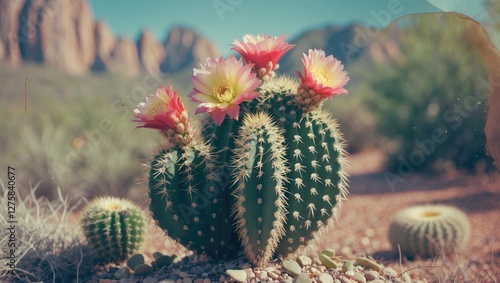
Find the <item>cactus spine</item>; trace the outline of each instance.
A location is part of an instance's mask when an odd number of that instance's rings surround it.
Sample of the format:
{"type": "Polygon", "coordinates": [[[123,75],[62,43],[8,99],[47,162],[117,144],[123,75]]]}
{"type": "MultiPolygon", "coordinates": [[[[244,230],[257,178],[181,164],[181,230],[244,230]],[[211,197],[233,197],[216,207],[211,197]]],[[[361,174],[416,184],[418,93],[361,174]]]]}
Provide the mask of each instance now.
{"type": "Polygon", "coordinates": [[[141,209],[136,205],[128,200],[111,197],[101,197],[90,202],[83,212],[83,217],[80,224],[89,243],[99,256],[108,262],[120,262],[125,260],[130,256],[138,251],[144,240],[143,234],[145,222],[144,216],[141,209]]]}
{"type": "Polygon", "coordinates": [[[447,254],[463,246],[468,240],[470,236],[470,225],[467,216],[461,211],[456,208],[444,205],[422,205],[412,207],[402,210],[396,214],[389,228],[389,239],[394,249],[400,248],[403,255],[413,256],[430,257],[442,254],[447,254]]]}
{"type": "Polygon", "coordinates": [[[250,260],[260,266],[271,258],[284,232],[284,225],[286,210],[285,206],[286,202],[285,190],[287,181],[286,176],[289,170],[285,164],[285,148],[282,132],[272,121],[270,117],[264,113],[247,114],[236,138],[233,163],[235,167],[233,173],[233,178],[236,183],[234,194],[236,201],[232,211],[236,216],[236,230],[250,260]]]}
{"type": "Polygon", "coordinates": [[[211,148],[207,145],[196,140],[189,144],[181,146],[174,144],[165,145],[156,156],[152,162],[149,180],[150,209],[153,217],[161,228],[171,237],[187,247],[196,251],[203,252],[211,256],[221,256],[231,250],[232,234],[228,233],[232,228],[227,217],[228,203],[224,197],[225,189],[218,184],[219,177],[211,148]]]}

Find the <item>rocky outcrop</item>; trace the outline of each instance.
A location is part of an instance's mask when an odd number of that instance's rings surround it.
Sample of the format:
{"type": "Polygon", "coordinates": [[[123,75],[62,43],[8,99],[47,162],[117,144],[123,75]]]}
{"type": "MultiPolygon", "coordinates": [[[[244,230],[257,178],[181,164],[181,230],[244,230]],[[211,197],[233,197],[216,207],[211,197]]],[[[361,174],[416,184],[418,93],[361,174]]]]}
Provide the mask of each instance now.
{"type": "Polygon", "coordinates": [[[19,45],[23,58],[36,61],[41,62],[50,66],[61,68],[75,74],[85,73],[93,62],[95,57],[95,50],[93,20],[92,12],[86,1],[82,0],[65,1],[51,0],[30,0],[25,3],[20,15],[21,23],[19,31],[19,45]]]}
{"type": "Polygon", "coordinates": [[[163,60],[165,56],[165,51],[162,45],[154,36],[150,30],[144,30],[141,34],[138,40],[137,44],[139,56],[139,60],[140,60],[143,68],[149,72],[154,73],[158,73],[160,70],[160,64],[163,60]]]}
{"type": "Polygon", "coordinates": [[[171,30],[164,44],[166,56],[160,66],[160,70],[165,73],[172,72],[181,68],[197,65],[197,62],[205,62],[207,57],[217,57],[219,55],[214,45],[209,41],[192,30],[184,28],[178,27],[171,30]]]}
{"type": "Polygon", "coordinates": [[[24,0],[10,0],[8,1],[0,1],[0,62],[4,62],[10,65],[15,65],[19,64],[22,60],[19,48],[18,36],[19,24],[19,16],[24,0]]]}
{"type": "Polygon", "coordinates": [[[138,57],[138,53],[136,44],[133,40],[126,38],[118,38],[114,47],[110,54],[109,58],[105,62],[107,72],[108,71],[118,72],[123,73],[129,75],[134,75],[138,74],[141,68],[141,65],[138,57]]]}
{"type": "Polygon", "coordinates": [[[92,70],[97,71],[107,71],[107,62],[108,62],[116,42],[115,38],[111,30],[107,24],[102,21],[98,21],[95,25],[95,29],[94,33],[95,37],[96,53],[94,61],[91,67],[92,70]]]}
{"type": "Polygon", "coordinates": [[[209,56],[213,57],[219,54],[212,43],[195,32],[184,28],[173,28],[163,44],[158,41],[150,31],[146,30],[142,32],[137,42],[126,38],[117,39],[107,24],[101,21],[95,22],[89,5],[86,0],[0,0],[0,63],[15,65],[25,60],[34,62],[62,69],[74,74],[82,74],[90,71],[108,71],[119,72],[132,75],[139,73],[141,69],[152,73],[165,72],[175,72],[186,67],[192,67],[209,56]]]}

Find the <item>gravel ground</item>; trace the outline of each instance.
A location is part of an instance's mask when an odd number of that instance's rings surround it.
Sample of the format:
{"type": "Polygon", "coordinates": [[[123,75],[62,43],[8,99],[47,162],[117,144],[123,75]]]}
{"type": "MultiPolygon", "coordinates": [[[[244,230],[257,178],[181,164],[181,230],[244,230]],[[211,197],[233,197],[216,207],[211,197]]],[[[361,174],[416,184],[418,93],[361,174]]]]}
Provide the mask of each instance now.
{"type": "MultiPolygon", "coordinates": [[[[351,157],[351,176],[350,195],[343,205],[337,229],[318,245],[310,250],[307,254],[312,261],[310,265],[305,265],[300,269],[309,278],[298,278],[295,282],[326,282],[371,282],[500,282],[500,175],[467,176],[452,172],[446,175],[428,176],[414,174],[391,187],[379,169],[381,158],[379,153],[374,151],[351,157]],[[387,236],[389,224],[395,212],[412,204],[437,203],[453,205],[466,213],[471,223],[472,233],[468,244],[463,248],[450,255],[427,259],[418,258],[411,260],[399,256],[398,252],[392,250],[387,236]],[[325,268],[318,260],[318,254],[327,247],[335,250],[339,260],[354,260],[354,269],[350,272],[325,268]],[[356,263],[356,258],[365,256],[374,258],[381,266],[381,270],[375,271],[370,268],[356,263]]],[[[141,277],[132,276],[119,280],[113,277],[117,268],[99,274],[91,281],[104,283],[117,282],[165,282],[200,283],[234,281],[263,282],[292,282],[294,276],[284,269],[281,261],[272,262],[267,268],[253,268],[240,256],[233,260],[224,262],[205,261],[189,256],[182,262],[141,277]]],[[[152,253],[157,251],[167,255],[177,254],[186,255],[187,251],[164,238],[162,232],[152,228],[153,232],[149,234],[143,253],[146,258],[146,263],[152,260],[152,253]]]]}

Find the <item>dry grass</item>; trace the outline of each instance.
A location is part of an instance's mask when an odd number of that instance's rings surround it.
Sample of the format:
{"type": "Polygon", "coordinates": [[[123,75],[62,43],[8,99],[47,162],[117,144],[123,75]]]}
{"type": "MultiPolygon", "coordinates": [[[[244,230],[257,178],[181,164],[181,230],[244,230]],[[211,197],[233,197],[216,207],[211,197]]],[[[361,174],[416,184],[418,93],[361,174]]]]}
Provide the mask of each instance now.
{"type": "MultiPolygon", "coordinates": [[[[14,276],[7,274],[11,268],[7,266],[6,251],[10,234],[5,228],[0,231],[0,243],[2,250],[0,257],[0,277],[16,282],[70,282],[90,272],[93,267],[92,263],[95,259],[94,255],[80,239],[77,225],[72,218],[75,210],[79,204],[71,205],[67,197],[62,197],[61,190],[57,189],[58,199],[51,201],[36,197],[37,184],[30,189],[31,193],[22,199],[17,198],[15,216],[15,251],[16,259],[14,276]]],[[[7,205],[1,205],[0,210],[0,223],[7,223],[8,217],[7,205]]],[[[8,191],[4,183],[0,180],[0,194],[6,203],[8,191]]]]}

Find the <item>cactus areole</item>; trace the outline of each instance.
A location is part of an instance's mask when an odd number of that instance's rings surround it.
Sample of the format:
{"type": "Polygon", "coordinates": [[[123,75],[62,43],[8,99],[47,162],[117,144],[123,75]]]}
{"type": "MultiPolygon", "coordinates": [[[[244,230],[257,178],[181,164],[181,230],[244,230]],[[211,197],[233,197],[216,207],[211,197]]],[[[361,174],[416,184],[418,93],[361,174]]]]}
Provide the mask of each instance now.
{"type": "Polygon", "coordinates": [[[215,257],[223,257],[233,255],[236,248],[241,247],[250,261],[256,265],[262,265],[276,256],[286,257],[295,253],[333,228],[342,201],[347,195],[346,153],[344,149],[344,142],[337,123],[328,113],[321,109],[322,101],[335,95],[348,93],[343,87],[349,79],[341,63],[332,56],[326,56],[322,50],[310,50],[308,55],[304,54],[304,74],[298,72],[300,79],[276,75],[275,71],[279,66],[278,59],[294,46],[284,42],[286,37],[246,35],[243,41],[234,41],[233,46],[244,58],[239,60],[232,56],[227,59],[210,59],[199,69],[194,69],[193,90],[188,97],[197,104],[196,114],[206,113],[198,130],[191,123],[184,107],[171,87],[159,89],[135,110],[138,123],[143,123],[139,127],[155,128],[164,136],[164,142],[158,148],[150,165],[149,184],[150,209],[157,224],[172,238],[196,252],[215,257]]]}

